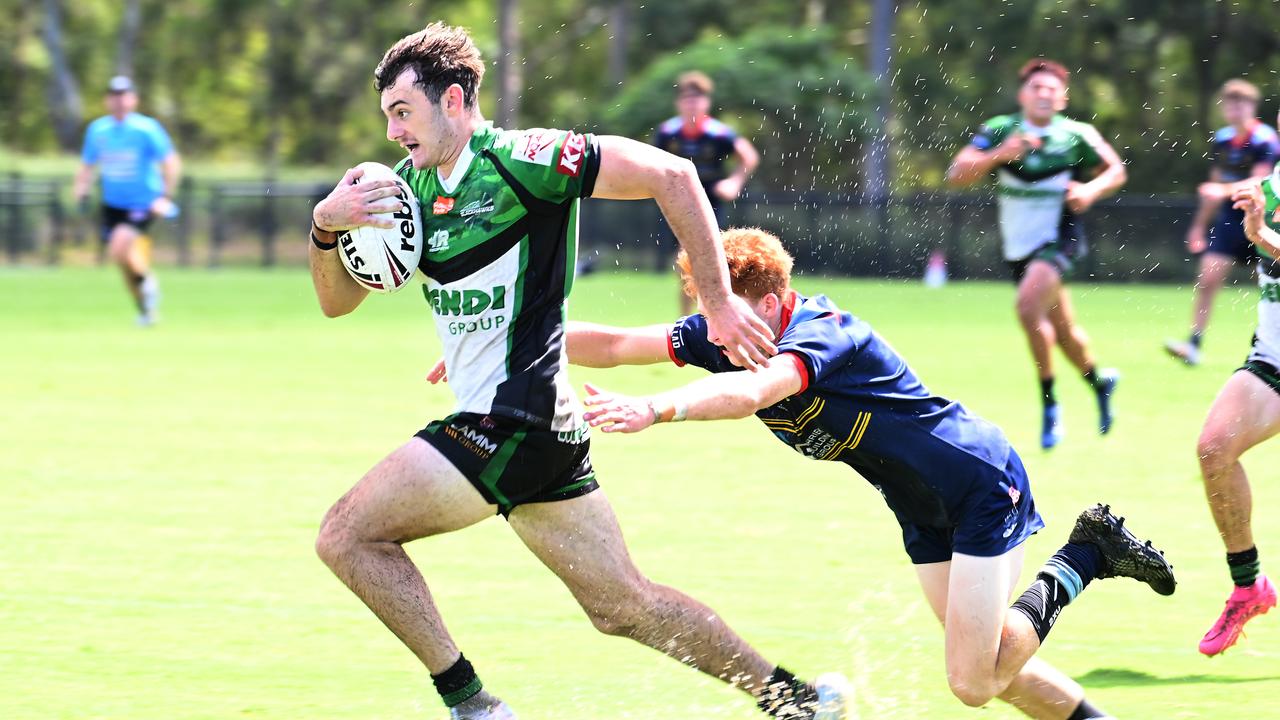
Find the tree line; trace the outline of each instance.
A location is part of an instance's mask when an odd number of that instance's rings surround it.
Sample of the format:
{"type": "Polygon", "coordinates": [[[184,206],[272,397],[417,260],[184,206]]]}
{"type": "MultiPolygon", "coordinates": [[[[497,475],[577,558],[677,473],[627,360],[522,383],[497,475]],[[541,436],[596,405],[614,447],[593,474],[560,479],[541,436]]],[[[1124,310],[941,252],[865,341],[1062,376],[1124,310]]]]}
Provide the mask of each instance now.
{"type": "Polygon", "coordinates": [[[20,0],[0,17],[0,120],[3,143],[11,152],[75,152],[85,123],[100,113],[103,88],[111,74],[128,72],[139,86],[143,111],[162,119],[185,155],[212,158],[260,158],[268,171],[284,165],[344,165],[367,159],[392,161],[398,150],[387,141],[372,84],[372,69],[388,44],[436,18],[470,28],[490,65],[480,100],[489,117],[506,126],[567,126],[645,138],[673,111],[671,85],[678,72],[697,67],[714,77],[719,115],[756,142],[765,159],[755,185],[764,189],[864,190],[868,151],[878,137],[887,140],[887,166],[896,189],[938,188],[948,159],[985,118],[1014,109],[1015,69],[1033,55],[1055,56],[1074,70],[1070,114],[1096,124],[1130,162],[1130,192],[1187,192],[1203,177],[1209,136],[1217,123],[1215,91],[1227,77],[1247,77],[1263,88],[1263,118],[1275,121],[1280,10],[1271,0],[937,0],[845,2],[797,0],[443,0],[435,3],[383,0],[20,0]],[[889,42],[877,41],[876,9],[889,42]]]}

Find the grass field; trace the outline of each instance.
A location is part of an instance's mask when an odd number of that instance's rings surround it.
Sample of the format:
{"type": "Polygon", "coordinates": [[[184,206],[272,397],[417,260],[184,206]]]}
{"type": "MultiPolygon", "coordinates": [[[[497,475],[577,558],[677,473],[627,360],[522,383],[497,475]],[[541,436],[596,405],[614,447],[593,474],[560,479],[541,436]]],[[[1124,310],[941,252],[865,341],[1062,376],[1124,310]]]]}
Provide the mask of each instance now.
{"type": "MultiPolygon", "coordinates": [[[[138,330],[114,271],[4,269],[0,285],[0,717],[8,720],[310,718],[443,718],[443,707],[414,659],[316,559],[311,546],[321,513],[375,461],[430,419],[448,412],[452,397],[422,380],[438,353],[427,308],[417,290],[371,299],[352,317],[326,321],[316,308],[303,272],[165,272],[165,323],[151,331],[138,330]]],[[[1100,581],[1063,614],[1042,655],[1084,683],[1095,703],[1122,718],[1219,718],[1280,703],[1280,617],[1256,619],[1246,641],[1222,658],[1204,659],[1195,647],[1230,589],[1221,548],[1203,500],[1194,458],[1194,437],[1218,386],[1244,355],[1252,327],[1254,292],[1246,286],[1224,294],[1208,338],[1205,366],[1189,370],[1164,358],[1158,343],[1184,327],[1191,297],[1185,288],[1133,286],[1078,287],[1076,302],[1103,360],[1124,372],[1113,436],[1096,437],[1091,394],[1065,370],[1059,383],[1068,436],[1051,456],[1036,450],[1036,390],[1005,284],[968,284],[930,291],[911,283],[800,280],[801,291],[823,290],[874,324],[907,357],[930,386],[1002,425],[1024,454],[1047,529],[1031,541],[1025,578],[1064,539],[1078,510],[1105,498],[1168,551],[1182,583],[1173,598],[1160,598],[1130,580],[1100,581]]],[[[1015,718],[1002,705],[972,712],[950,697],[942,670],[942,635],[919,594],[893,519],[874,490],[845,467],[804,460],[752,421],[662,427],[633,437],[596,436],[595,463],[641,569],[706,601],[767,655],[806,676],[834,668],[854,679],[860,718],[1015,718]]],[[[458,642],[486,681],[528,720],[755,718],[744,698],[640,646],[596,634],[565,591],[497,518],[453,536],[411,544],[458,642]]],[[[674,315],[674,283],[664,277],[591,276],[579,282],[571,316],[623,323],[660,322],[674,315]]],[[[1253,475],[1263,567],[1280,573],[1279,488],[1279,442],[1245,458],[1253,475]]],[[[700,371],[665,366],[573,374],[623,392],[656,389],[695,378],[700,371]]]]}

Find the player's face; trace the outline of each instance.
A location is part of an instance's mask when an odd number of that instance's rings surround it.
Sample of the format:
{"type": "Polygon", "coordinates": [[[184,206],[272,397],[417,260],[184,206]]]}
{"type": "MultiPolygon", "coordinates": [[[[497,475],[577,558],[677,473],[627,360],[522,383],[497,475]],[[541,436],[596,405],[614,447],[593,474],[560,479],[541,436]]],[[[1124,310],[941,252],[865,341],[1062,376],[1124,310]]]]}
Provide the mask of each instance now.
{"type": "Polygon", "coordinates": [[[382,110],[387,119],[387,138],[403,147],[408,153],[414,168],[419,170],[438,166],[444,162],[456,133],[441,107],[448,99],[450,94],[446,92],[439,103],[432,103],[424,92],[416,83],[416,71],[406,70],[395,82],[383,91],[381,99],[382,110]]]}
{"type": "Polygon", "coordinates": [[[705,94],[694,92],[686,92],[681,94],[677,97],[676,104],[677,111],[682,117],[692,119],[707,115],[710,109],[710,98],[705,94]]]}
{"type": "Polygon", "coordinates": [[[131,92],[125,92],[121,93],[107,93],[105,102],[109,114],[120,116],[133,112],[137,105],[137,97],[135,93],[131,92]]]}
{"type": "Polygon", "coordinates": [[[1230,125],[1242,125],[1256,117],[1257,106],[1255,102],[1247,98],[1238,96],[1228,96],[1221,101],[1221,110],[1225,122],[1230,125]]]}
{"type": "Polygon", "coordinates": [[[1019,90],[1018,99],[1024,115],[1037,123],[1047,123],[1053,116],[1067,107],[1067,87],[1057,76],[1047,72],[1038,72],[1031,75],[1019,90]]]}
{"type": "MultiPolygon", "coordinates": [[[[736,295],[748,304],[754,314],[766,323],[776,334],[780,320],[781,300],[776,294],[768,293],[761,298],[754,300],[744,295],[736,295]]],[[[738,367],[745,367],[736,361],[725,349],[719,337],[708,337],[710,342],[720,348],[722,353],[729,359],[732,364],[738,367]]],[[[697,308],[700,314],[706,315],[700,296],[697,300],[697,308]]]]}

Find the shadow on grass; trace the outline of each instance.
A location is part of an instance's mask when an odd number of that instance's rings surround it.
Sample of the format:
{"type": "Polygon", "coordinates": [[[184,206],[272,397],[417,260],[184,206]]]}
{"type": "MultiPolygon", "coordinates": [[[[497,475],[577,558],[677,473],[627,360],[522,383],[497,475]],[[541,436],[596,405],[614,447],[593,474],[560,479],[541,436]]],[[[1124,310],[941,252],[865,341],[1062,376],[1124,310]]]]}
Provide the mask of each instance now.
{"type": "Polygon", "coordinates": [[[1219,684],[1233,684],[1280,681],[1280,676],[1260,677],[1237,677],[1208,674],[1198,674],[1162,677],[1139,671],[1114,668],[1097,668],[1075,679],[1084,686],[1097,688],[1131,686],[1154,686],[1210,683],[1219,684]]]}

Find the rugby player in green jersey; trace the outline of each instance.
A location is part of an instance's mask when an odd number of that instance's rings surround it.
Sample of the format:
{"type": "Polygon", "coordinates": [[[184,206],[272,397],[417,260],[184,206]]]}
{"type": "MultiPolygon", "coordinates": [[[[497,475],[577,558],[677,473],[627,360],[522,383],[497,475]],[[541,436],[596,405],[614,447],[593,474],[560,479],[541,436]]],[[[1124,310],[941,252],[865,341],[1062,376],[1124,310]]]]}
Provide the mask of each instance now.
{"type": "MultiPolygon", "coordinates": [[[[427,278],[422,290],[436,321],[457,402],[455,414],[430,423],[366,474],[325,516],[315,547],[326,564],[426,666],[454,720],[503,720],[516,717],[509,706],[487,691],[447,631],[422,576],[402,546],[409,541],[461,529],[500,513],[528,548],[564,582],[599,631],[636,640],[748,692],[768,715],[793,720],[834,720],[845,717],[845,681],[832,674],[807,684],[765,659],[701,602],[649,580],[635,567],[591,465],[587,424],[568,380],[564,339],[565,303],[573,282],[579,198],[655,199],[692,261],[695,280],[709,318],[735,359],[756,370],[776,352],[769,327],[732,293],[714,215],[692,164],[654,147],[624,138],[539,129],[523,131],[500,130],[483,121],[476,95],[485,67],[466,31],[436,23],[393,44],[373,73],[390,139],[409,153],[396,169],[420,200],[426,244],[419,268],[427,278]]],[[[335,250],[337,232],[359,226],[389,227],[391,182],[355,182],[360,172],[350,170],[314,211],[309,265],[323,313],[334,317],[354,311],[368,293],[346,273],[335,250]]],[[[571,674],[559,672],[554,679],[569,683],[571,674]]]]}
{"type": "Polygon", "coordinates": [[[1053,346],[1057,344],[1095,392],[1099,408],[1099,432],[1109,433],[1113,419],[1111,400],[1119,375],[1113,370],[1097,369],[1088,336],[1075,319],[1066,283],[1086,249],[1078,217],[1100,199],[1117,191],[1126,182],[1126,172],[1119,156],[1091,125],[1065,117],[1069,72],[1058,62],[1039,58],[1027,62],[1020,71],[1019,113],[991,118],[954,160],[946,177],[952,185],[967,186],[984,179],[995,170],[997,177],[1000,225],[1004,255],[1018,288],[1016,310],[1029,343],[1041,387],[1042,409],[1041,447],[1051,449],[1060,439],[1059,413],[1054,390],[1053,346]]]}
{"type": "Polygon", "coordinates": [[[1221,614],[1202,639],[1198,649],[1207,656],[1217,655],[1233,645],[1241,635],[1245,623],[1277,605],[1277,588],[1260,570],[1260,561],[1252,530],[1252,492],[1240,458],[1243,453],[1280,433],[1280,264],[1280,221],[1280,170],[1262,181],[1237,188],[1232,197],[1234,209],[1244,212],[1244,234],[1256,247],[1260,256],[1257,279],[1261,291],[1258,303],[1258,322],[1251,350],[1243,366],[1231,375],[1212,405],[1196,446],[1209,507],[1226,549],[1226,559],[1234,587],[1221,614]]]}

